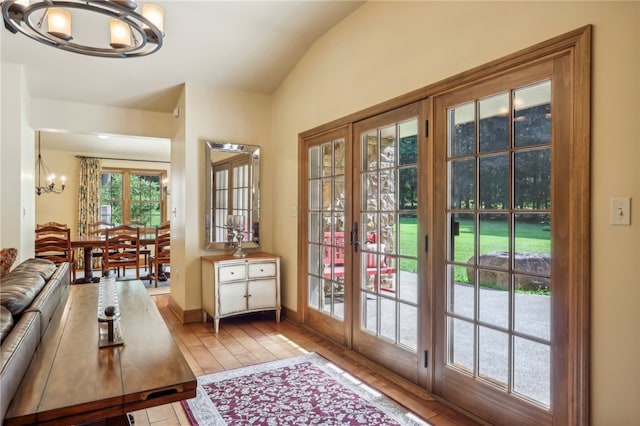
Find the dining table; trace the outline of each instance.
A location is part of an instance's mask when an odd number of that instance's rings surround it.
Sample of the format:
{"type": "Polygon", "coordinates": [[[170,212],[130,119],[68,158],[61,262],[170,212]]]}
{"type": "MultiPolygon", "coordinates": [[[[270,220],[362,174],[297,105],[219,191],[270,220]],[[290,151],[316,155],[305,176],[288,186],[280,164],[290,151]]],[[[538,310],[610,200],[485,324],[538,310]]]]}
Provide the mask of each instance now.
{"type": "MultiPolygon", "coordinates": [[[[80,248],[84,249],[84,276],[76,279],[75,283],[79,284],[84,283],[99,282],[100,277],[93,277],[92,260],[92,250],[96,248],[106,249],[106,241],[104,235],[76,235],[71,238],[71,249],[80,248]]],[[[155,242],[155,232],[151,233],[140,233],[140,246],[153,245],[155,242]]]]}

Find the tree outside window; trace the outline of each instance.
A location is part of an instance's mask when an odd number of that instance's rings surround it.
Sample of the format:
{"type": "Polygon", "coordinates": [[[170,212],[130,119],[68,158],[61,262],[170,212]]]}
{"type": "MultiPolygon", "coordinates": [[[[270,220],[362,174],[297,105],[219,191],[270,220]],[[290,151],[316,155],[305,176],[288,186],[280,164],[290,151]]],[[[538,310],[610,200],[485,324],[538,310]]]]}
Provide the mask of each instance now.
{"type": "Polygon", "coordinates": [[[116,224],[135,222],[143,223],[144,227],[151,228],[158,226],[166,220],[165,209],[165,199],[162,189],[162,182],[166,175],[165,171],[137,171],[117,169],[103,169],[101,184],[101,203],[100,212],[101,220],[116,224]]]}

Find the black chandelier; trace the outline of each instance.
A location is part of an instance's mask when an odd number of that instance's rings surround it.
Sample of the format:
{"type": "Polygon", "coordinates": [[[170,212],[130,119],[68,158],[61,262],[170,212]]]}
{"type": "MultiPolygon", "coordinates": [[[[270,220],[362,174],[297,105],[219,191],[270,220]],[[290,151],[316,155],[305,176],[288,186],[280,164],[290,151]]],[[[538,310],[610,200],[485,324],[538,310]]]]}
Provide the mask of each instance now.
{"type": "Polygon", "coordinates": [[[37,177],[37,184],[35,188],[37,196],[46,193],[60,194],[64,191],[66,179],[65,176],[61,176],[61,185],[57,187],[55,181],[56,177],[54,173],[53,174],[42,158],[41,153],[41,148],[40,131],[38,131],[38,153],[35,165],[35,170],[37,177]],[[42,186],[42,177],[44,174],[47,184],[42,186]]]}
{"type": "Polygon", "coordinates": [[[66,1],[52,0],[6,0],[1,3],[5,28],[14,34],[19,32],[32,39],[52,47],[75,53],[101,57],[123,58],[144,56],[155,52],[161,48],[164,36],[163,29],[164,10],[156,5],[148,4],[142,5],[142,13],[136,13],[137,4],[132,1],[122,1],[70,0],[66,1]],[[110,44],[101,46],[91,43],[74,40],[71,30],[72,10],[97,14],[109,18],[110,44]]]}

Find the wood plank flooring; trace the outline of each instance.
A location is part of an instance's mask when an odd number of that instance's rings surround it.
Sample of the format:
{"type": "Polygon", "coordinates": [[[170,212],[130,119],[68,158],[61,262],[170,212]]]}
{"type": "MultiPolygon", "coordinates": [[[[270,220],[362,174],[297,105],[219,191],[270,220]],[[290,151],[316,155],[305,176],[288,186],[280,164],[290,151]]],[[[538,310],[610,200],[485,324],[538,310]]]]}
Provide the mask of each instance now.
{"type": "MultiPolygon", "coordinates": [[[[437,400],[423,389],[378,366],[352,351],[346,349],[294,323],[285,320],[279,323],[275,322],[273,312],[222,319],[218,336],[214,332],[212,323],[181,324],[168,307],[169,295],[154,295],[156,304],[195,375],[198,376],[291,357],[310,352],[316,352],[406,407],[433,426],[474,425],[481,424],[463,415],[437,400]]],[[[161,426],[190,425],[179,402],[132,413],[137,426],[161,426]]]]}

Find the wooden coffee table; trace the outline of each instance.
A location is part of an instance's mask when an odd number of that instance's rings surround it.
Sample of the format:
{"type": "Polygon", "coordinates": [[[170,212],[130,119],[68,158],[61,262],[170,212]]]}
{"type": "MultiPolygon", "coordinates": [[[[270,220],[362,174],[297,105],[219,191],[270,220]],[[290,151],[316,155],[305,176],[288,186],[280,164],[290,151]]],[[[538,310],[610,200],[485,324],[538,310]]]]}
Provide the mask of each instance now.
{"type": "Polygon", "coordinates": [[[196,378],[175,342],[157,308],[141,281],[118,281],[118,291],[123,330],[124,345],[102,348],[98,347],[97,297],[98,289],[96,284],[73,285],[69,287],[69,297],[63,309],[58,309],[49,326],[6,415],[4,425],[36,424],[67,425],[106,419],[106,424],[128,424],[126,413],[194,397],[196,393],[196,378]]]}

